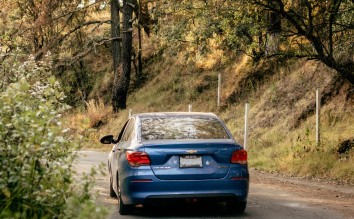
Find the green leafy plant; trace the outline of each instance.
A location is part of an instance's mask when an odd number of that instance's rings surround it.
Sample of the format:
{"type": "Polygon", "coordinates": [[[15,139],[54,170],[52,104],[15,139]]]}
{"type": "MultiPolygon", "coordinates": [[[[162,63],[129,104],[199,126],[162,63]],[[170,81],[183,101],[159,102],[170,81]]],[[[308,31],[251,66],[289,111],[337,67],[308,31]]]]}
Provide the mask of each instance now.
{"type": "Polygon", "coordinates": [[[0,205],[0,218],[79,218],[86,214],[88,209],[96,209],[88,215],[93,218],[99,218],[104,216],[104,208],[96,207],[93,201],[88,186],[92,186],[92,182],[83,180],[82,186],[74,184],[74,176],[73,163],[76,157],[75,151],[78,147],[74,140],[65,135],[66,130],[62,127],[61,116],[69,107],[63,103],[65,96],[61,89],[59,82],[50,74],[50,63],[37,63],[31,56],[29,60],[20,65],[15,65],[19,69],[12,70],[18,76],[0,94],[0,205]],[[73,202],[77,204],[75,211],[71,210],[73,202]]]}

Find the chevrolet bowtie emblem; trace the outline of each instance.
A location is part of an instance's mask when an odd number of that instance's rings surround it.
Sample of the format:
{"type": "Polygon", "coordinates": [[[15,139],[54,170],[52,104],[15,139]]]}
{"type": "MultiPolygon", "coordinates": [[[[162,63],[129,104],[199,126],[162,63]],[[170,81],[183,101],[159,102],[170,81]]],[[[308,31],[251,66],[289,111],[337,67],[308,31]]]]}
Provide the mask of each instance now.
{"type": "Polygon", "coordinates": [[[197,150],[187,150],[186,152],[190,154],[198,153],[197,152],[197,150]]]}

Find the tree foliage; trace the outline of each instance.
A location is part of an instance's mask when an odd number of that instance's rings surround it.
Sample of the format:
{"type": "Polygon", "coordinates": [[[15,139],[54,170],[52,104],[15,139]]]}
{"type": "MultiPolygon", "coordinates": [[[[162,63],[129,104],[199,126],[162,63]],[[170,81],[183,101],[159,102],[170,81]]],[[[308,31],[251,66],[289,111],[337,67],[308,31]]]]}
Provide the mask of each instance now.
{"type": "Polygon", "coordinates": [[[208,51],[208,39],[218,38],[221,46],[230,51],[241,51],[257,59],[266,55],[286,55],[313,58],[320,60],[329,66],[338,70],[347,78],[352,80],[351,68],[353,61],[350,54],[353,54],[354,43],[352,39],[354,24],[354,2],[349,0],[278,0],[274,1],[266,0],[239,1],[223,0],[206,1],[198,0],[196,1],[156,1],[154,9],[154,14],[159,20],[156,30],[163,42],[168,45],[186,43],[198,48],[197,51],[208,51]],[[279,35],[279,52],[266,52],[275,29],[279,35]],[[343,66],[347,67],[346,71],[343,66]]]}
{"type": "Polygon", "coordinates": [[[0,183],[0,218],[67,218],[80,217],[90,211],[92,218],[103,217],[102,207],[96,207],[92,201],[88,187],[93,184],[86,180],[82,180],[82,185],[78,189],[74,183],[74,177],[73,162],[76,156],[74,150],[78,148],[76,143],[65,134],[66,130],[62,127],[61,120],[62,115],[69,107],[63,103],[65,96],[59,83],[51,73],[50,68],[51,64],[49,56],[46,61],[38,63],[32,55],[27,61],[18,63],[15,58],[12,63],[12,80],[0,94],[0,183]],[[73,202],[82,203],[73,209],[72,206],[73,202]]]}
{"type": "Polygon", "coordinates": [[[254,0],[252,3],[267,10],[280,14],[286,22],[285,26],[284,35],[285,35],[293,40],[299,37],[304,37],[311,45],[314,48],[315,52],[308,51],[309,55],[317,57],[325,62],[334,62],[334,54],[346,49],[342,47],[344,42],[347,41],[351,34],[353,29],[354,19],[353,11],[354,9],[354,5],[352,1],[344,0],[332,0],[328,1],[324,0],[317,1],[311,0],[301,0],[293,1],[279,0],[275,1],[271,4],[267,1],[262,1],[254,0]]]}
{"type": "MultiPolygon", "coordinates": [[[[90,80],[91,73],[86,67],[91,61],[87,59],[88,54],[92,54],[101,46],[110,42],[111,37],[104,31],[99,31],[102,25],[109,24],[110,20],[97,19],[93,13],[103,10],[106,3],[102,0],[93,1],[69,0],[17,0],[13,1],[5,0],[1,4],[5,7],[0,13],[3,19],[3,25],[0,24],[2,33],[0,37],[0,45],[8,54],[12,51],[19,49],[25,54],[32,54],[37,62],[42,60],[47,52],[51,52],[53,61],[53,72],[60,80],[65,78],[65,89],[67,94],[69,94],[69,103],[73,105],[81,99],[73,98],[73,94],[79,91],[83,100],[87,99],[92,87],[90,80]]],[[[5,54],[1,59],[5,59],[9,57],[5,54]]]]}
{"type": "MultiPolygon", "coordinates": [[[[345,77],[353,81],[353,63],[354,43],[352,38],[354,25],[354,3],[350,0],[249,0],[209,0],[182,1],[174,0],[128,0],[133,14],[130,18],[133,32],[135,26],[138,31],[131,36],[139,37],[136,52],[132,52],[138,85],[142,80],[141,29],[148,35],[152,35],[161,48],[170,48],[172,56],[180,49],[188,49],[189,55],[206,55],[215,47],[211,46],[211,42],[217,43],[219,48],[224,51],[237,53],[241,52],[253,57],[255,61],[268,56],[293,56],[317,59],[338,70],[345,77]],[[138,57],[138,66],[135,65],[135,57],[138,57]]],[[[46,0],[4,0],[0,3],[2,8],[0,15],[3,21],[0,25],[1,36],[0,42],[4,55],[0,57],[0,61],[9,58],[8,54],[20,47],[25,54],[33,54],[37,61],[44,59],[49,50],[52,54],[54,65],[54,73],[59,79],[63,79],[68,101],[71,105],[86,101],[95,81],[93,70],[90,65],[100,52],[106,54],[113,50],[114,87],[112,94],[113,109],[125,108],[130,79],[130,64],[119,65],[119,57],[125,49],[118,52],[120,46],[130,46],[130,44],[119,42],[128,33],[121,27],[120,14],[123,16],[125,9],[119,5],[127,1],[102,0],[90,1],[76,0],[72,1],[46,0]],[[95,13],[108,10],[110,4],[113,18],[105,20],[96,18],[95,13]],[[122,37],[118,31],[122,28],[122,37]],[[124,82],[126,85],[117,85],[124,82]]]]}

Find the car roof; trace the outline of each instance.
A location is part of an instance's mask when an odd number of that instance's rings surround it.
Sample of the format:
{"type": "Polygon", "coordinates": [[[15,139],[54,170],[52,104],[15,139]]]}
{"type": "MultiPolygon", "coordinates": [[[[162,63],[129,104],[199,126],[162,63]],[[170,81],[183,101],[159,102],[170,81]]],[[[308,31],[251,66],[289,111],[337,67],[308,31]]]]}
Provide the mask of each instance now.
{"type": "Polygon", "coordinates": [[[140,118],[149,117],[161,117],[178,116],[203,116],[219,118],[213,113],[197,112],[153,112],[151,113],[141,113],[132,115],[132,117],[142,117],[140,118]]]}

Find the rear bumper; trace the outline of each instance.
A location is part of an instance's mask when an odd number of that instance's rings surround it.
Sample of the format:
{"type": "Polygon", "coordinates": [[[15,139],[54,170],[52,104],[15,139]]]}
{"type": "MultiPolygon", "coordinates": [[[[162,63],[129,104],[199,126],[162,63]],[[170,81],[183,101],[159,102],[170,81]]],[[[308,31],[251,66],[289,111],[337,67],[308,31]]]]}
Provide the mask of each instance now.
{"type": "Polygon", "coordinates": [[[241,202],[247,200],[249,187],[249,179],[248,172],[241,177],[234,178],[235,172],[227,174],[224,178],[220,179],[190,180],[162,180],[157,178],[153,175],[152,171],[147,168],[146,170],[140,170],[138,175],[122,177],[124,179],[121,183],[121,193],[124,204],[144,204],[154,202],[164,202],[168,200],[174,200],[174,201],[197,198],[198,200],[233,201],[241,202]]]}
{"type": "Polygon", "coordinates": [[[230,194],[216,194],[210,193],[212,194],[196,194],[188,195],[184,194],[178,195],[165,195],[157,196],[155,195],[149,196],[145,199],[143,204],[146,205],[159,205],[157,206],[182,203],[194,203],[199,202],[197,203],[219,202],[223,202],[227,201],[238,202],[246,201],[246,199],[230,194]]]}

